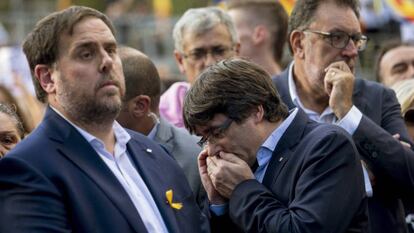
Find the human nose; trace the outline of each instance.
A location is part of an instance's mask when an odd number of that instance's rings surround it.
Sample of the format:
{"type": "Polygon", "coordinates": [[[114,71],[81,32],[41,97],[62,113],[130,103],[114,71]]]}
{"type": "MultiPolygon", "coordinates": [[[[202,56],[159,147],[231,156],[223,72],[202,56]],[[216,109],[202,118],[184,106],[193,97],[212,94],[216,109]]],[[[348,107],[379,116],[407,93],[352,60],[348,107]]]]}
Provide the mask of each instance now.
{"type": "Polygon", "coordinates": [[[111,54],[110,55],[107,51],[103,50],[101,53],[102,58],[100,66],[100,71],[104,73],[105,73],[112,69],[113,63],[114,62],[113,59],[114,59],[111,54]]]}
{"type": "Polygon", "coordinates": [[[348,42],[348,43],[344,49],[343,50],[343,55],[347,56],[352,58],[358,56],[358,49],[356,45],[356,42],[354,40],[350,39],[348,42]]]}
{"type": "Polygon", "coordinates": [[[204,58],[204,63],[205,67],[207,67],[217,63],[219,59],[218,57],[214,55],[210,50],[209,52],[207,52],[204,58]]]}
{"type": "Polygon", "coordinates": [[[219,152],[223,150],[223,149],[220,145],[213,142],[214,143],[209,142],[206,147],[207,147],[208,154],[209,156],[213,156],[218,155],[219,152]]]}

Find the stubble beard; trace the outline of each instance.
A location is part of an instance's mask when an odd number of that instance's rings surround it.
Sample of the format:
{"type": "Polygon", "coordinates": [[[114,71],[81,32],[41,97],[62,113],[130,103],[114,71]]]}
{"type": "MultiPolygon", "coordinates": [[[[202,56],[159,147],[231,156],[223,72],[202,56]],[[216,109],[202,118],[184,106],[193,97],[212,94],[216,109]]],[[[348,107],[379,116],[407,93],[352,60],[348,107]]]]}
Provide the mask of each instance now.
{"type": "Polygon", "coordinates": [[[72,86],[62,77],[62,83],[64,87],[64,91],[57,96],[59,102],[63,109],[70,117],[74,121],[81,125],[88,126],[100,126],[112,124],[121,110],[122,103],[120,91],[108,93],[98,96],[97,94],[100,89],[96,88],[86,93],[81,91],[77,88],[72,86]]]}

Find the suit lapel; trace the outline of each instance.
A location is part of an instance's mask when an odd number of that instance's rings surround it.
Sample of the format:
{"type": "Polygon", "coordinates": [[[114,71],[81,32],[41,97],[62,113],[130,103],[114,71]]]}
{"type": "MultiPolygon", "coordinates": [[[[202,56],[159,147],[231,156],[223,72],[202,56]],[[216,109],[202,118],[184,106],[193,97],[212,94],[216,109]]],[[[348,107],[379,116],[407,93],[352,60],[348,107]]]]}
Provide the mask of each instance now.
{"type": "Polygon", "coordinates": [[[47,124],[51,129],[51,136],[52,140],[57,141],[60,145],[57,149],[60,153],[77,166],[81,170],[91,178],[102,191],[113,203],[127,220],[136,232],[145,232],[147,231],[139,215],[132,202],[124,189],[112,172],[100,158],[96,152],[77,130],[52,110],[48,108],[46,115],[47,124]]]}
{"type": "Polygon", "coordinates": [[[146,184],[151,193],[154,200],[157,205],[160,212],[167,227],[170,232],[179,232],[179,227],[177,224],[174,210],[170,206],[167,202],[166,195],[166,191],[172,188],[168,184],[163,182],[167,174],[163,172],[163,168],[160,164],[156,157],[152,153],[157,150],[157,149],[152,146],[146,145],[132,138],[128,145],[128,151],[138,170],[142,178],[146,184]]]}
{"type": "Polygon", "coordinates": [[[296,146],[300,141],[304,133],[305,127],[309,120],[305,113],[299,108],[297,114],[279,141],[273,153],[267,169],[263,180],[263,184],[267,187],[271,187],[272,183],[276,180],[284,166],[290,158],[296,146]]]}

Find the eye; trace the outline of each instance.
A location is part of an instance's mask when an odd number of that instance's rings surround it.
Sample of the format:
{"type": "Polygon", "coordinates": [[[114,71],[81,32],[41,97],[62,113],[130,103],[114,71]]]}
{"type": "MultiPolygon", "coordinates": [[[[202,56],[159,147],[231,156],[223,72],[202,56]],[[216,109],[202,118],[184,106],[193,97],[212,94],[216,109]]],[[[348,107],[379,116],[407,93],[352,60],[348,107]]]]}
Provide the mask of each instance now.
{"type": "Polygon", "coordinates": [[[191,58],[195,60],[199,60],[205,57],[206,53],[204,50],[197,50],[195,51],[194,51],[189,54],[191,58]]]}
{"type": "Polygon", "coordinates": [[[213,138],[220,139],[218,138],[223,138],[225,136],[224,133],[225,130],[223,129],[216,129],[213,133],[212,131],[211,137],[213,138]]]}
{"type": "Polygon", "coordinates": [[[108,54],[112,55],[117,53],[117,48],[115,47],[108,47],[106,50],[108,54]]]}
{"type": "Polygon", "coordinates": [[[214,47],[212,50],[213,55],[220,56],[222,56],[226,53],[227,49],[223,47],[214,47]]]}
{"type": "Polygon", "coordinates": [[[89,50],[83,50],[79,53],[79,57],[83,60],[88,60],[92,58],[94,54],[93,55],[93,51],[89,50]]]}
{"type": "Polygon", "coordinates": [[[406,63],[402,63],[395,65],[392,69],[392,73],[395,74],[399,74],[403,73],[407,70],[408,66],[406,63]]]}
{"type": "Polygon", "coordinates": [[[4,145],[9,145],[16,144],[18,140],[16,136],[12,135],[4,135],[0,137],[0,143],[4,145]]]}
{"type": "Polygon", "coordinates": [[[340,43],[347,40],[348,35],[346,33],[340,32],[334,32],[333,34],[332,32],[330,37],[333,43],[340,43]]]}

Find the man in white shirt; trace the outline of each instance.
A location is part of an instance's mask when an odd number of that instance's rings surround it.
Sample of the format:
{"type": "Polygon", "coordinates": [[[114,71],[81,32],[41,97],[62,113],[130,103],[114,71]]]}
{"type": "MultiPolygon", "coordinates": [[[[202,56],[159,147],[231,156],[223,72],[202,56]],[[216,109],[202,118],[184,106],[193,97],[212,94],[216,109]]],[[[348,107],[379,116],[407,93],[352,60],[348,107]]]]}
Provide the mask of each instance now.
{"type": "Polygon", "coordinates": [[[105,15],[91,8],[75,6],[59,12],[53,13],[40,20],[26,39],[23,46],[33,74],[37,97],[48,105],[43,122],[39,126],[27,139],[16,147],[0,164],[0,232],[167,232],[198,232],[202,230],[204,219],[194,200],[190,187],[176,162],[160,147],[143,136],[124,129],[115,120],[120,110],[125,88],[124,78],[112,24],[105,15]]]}

